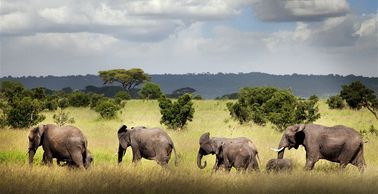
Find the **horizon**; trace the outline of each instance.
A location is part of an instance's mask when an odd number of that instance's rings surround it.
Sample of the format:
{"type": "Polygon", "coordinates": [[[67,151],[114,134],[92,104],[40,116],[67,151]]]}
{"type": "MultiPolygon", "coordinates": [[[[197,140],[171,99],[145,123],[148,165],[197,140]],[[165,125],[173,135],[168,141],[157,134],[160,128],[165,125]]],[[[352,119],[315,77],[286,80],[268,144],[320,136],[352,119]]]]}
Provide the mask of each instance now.
{"type": "Polygon", "coordinates": [[[304,1],[274,0],[203,1],[197,0],[190,1],[158,0],[126,1],[84,0],[79,3],[72,1],[43,0],[31,3],[26,0],[15,1],[3,0],[0,12],[0,77],[13,76],[42,76],[51,75],[58,76],[96,74],[99,70],[140,68],[150,74],[180,74],[209,72],[213,73],[224,72],[262,72],[275,75],[303,74],[324,75],[334,74],[346,76],[351,74],[368,77],[378,77],[378,2],[367,0],[308,0],[304,1]]]}
{"type": "MultiPolygon", "coordinates": [[[[263,72],[219,72],[215,73],[209,72],[202,72],[194,73],[196,72],[182,73],[158,73],[160,74],[146,72],[147,74],[151,76],[158,75],[205,75],[216,75],[220,74],[229,75],[234,74],[232,75],[246,74],[250,74],[255,73],[271,75],[276,76],[296,76],[294,75],[303,76],[336,76],[347,77],[352,76],[356,77],[373,78],[378,78],[378,76],[368,76],[351,74],[343,75],[330,73],[332,74],[302,74],[298,73],[284,74],[278,74],[263,72]]],[[[21,78],[26,77],[26,78],[30,77],[43,78],[51,76],[52,77],[61,77],[82,76],[100,76],[97,74],[71,74],[67,75],[32,75],[12,76],[13,75],[0,76],[0,79],[5,78],[11,77],[12,78],[21,78]]]]}

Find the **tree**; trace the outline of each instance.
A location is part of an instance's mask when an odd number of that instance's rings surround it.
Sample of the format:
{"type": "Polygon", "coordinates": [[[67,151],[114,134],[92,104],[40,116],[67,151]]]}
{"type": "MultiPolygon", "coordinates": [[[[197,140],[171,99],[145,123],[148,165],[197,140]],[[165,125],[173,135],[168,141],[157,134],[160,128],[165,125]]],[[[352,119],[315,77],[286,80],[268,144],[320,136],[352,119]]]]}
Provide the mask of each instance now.
{"type": "Polygon", "coordinates": [[[342,99],[340,95],[335,95],[337,96],[332,96],[328,98],[326,102],[328,105],[330,109],[342,109],[346,106],[345,105],[343,98],[342,99]]]}
{"type": "Polygon", "coordinates": [[[157,99],[161,97],[163,93],[161,92],[160,87],[160,86],[156,84],[151,82],[146,82],[143,87],[139,92],[139,96],[143,99],[157,99]]]}
{"type": "Polygon", "coordinates": [[[168,97],[173,98],[177,98],[185,94],[194,94],[192,93],[196,92],[196,90],[190,87],[183,87],[185,88],[180,88],[176,90],[175,90],[169,95],[168,96],[168,97]]]}
{"type": "Polygon", "coordinates": [[[307,100],[298,98],[291,93],[291,91],[285,90],[280,90],[270,87],[263,87],[249,88],[247,87],[240,90],[238,101],[234,103],[226,103],[231,117],[239,121],[240,124],[251,122],[251,121],[259,125],[265,125],[268,121],[276,126],[278,130],[282,130],[291,125],[299,123],[310,123],[320,118],[319,110],[317,106],[318,98],[314,96],[311,97],[307,100]]]}
{"type": "Polygon", "coordinates": [[[31,92],[26,89],[20,82],[10,81],[2,81],[0,87],[0,91],[2,95],[7,101],[12,102],[17,99],[19,99],[27,96],[31,96],[31,92]]]}
{"type": "Polygon", "coordinates": [[[375,117],[378,121],[378,116],[376,111],[378,108],[378,99],[376,95],[375,96],[374,91],[366,87],[363,83],[359,81],[355,81],[348,85],[343,85],[341,90],[340,93],[341,98],[343,98],[351,108],[359,110],[363,107],[367,108],[375,117]]]}
{"type": "Polygon", "coordinates": [[[185,94],[181,96],[180,96],[178,100],[174,102],[164,96],[162,96],[159,100],[160,113],[162,115],[160,123],[165,125],[172,129],[181,129],[185,127],[188,121],[192,121],[193,117],[193,115],[195,111],[193,107],[192,98],[190,94],[185,94]]]}
{"type": "Polygon", "coordinates": [[[111,83],[116,82],[120,83],[125,91],[129,91],[133,89],[137,86],[141,84],[145,81],[149,81],[150,77],[141,69],[137,68],[133,68],[128,70],[124,69],[116,69],[104,71],[99,71],[99,75],[104,82],[104,84],[113,84],[111,83]]]}
{"type": "Polygon", "coordinates": [[[42,103],[38,100],[37,99],[33,99],[30,97],[25,97],[21,99],[16,99],[10,103],[9,104],[9,108],[6,109],[5,112],[7,122],[7,126],[8,125],[14,128],[27,128],[36,124],[44,120],[45,116],[41,115],[40,113],[43,109],[42,103]]]}

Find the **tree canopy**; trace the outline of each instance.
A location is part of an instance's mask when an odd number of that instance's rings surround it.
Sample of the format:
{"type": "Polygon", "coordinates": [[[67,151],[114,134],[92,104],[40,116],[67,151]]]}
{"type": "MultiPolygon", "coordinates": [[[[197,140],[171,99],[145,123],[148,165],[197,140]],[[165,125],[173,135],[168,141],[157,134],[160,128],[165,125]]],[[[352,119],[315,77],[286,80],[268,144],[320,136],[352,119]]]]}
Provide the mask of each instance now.
{"type": "Polygon", "coordinates": [[[115,82],[117,82],[121,84],[124,90],[129,91],[133,89],[140,84],[141,84],[145,81],[149,81],[151,79],[150,78],[142,69],[138,68],[133,68],[128,70],[124,69],[116,69],[103,71],[99,71],[99,75],[104,82],[104,84],[111,84],[115,82]]]}
{"type": "Polygon", "coordinates": [[[378,108],[378,99],[376,95],[375,96],[374,91],[366,87],[363,83],[359,81],[355,81],[348,85],[343,85],[341,90],[340,93],[341,98],[343,98],[351,108],[359,110],[363,107],[365,107],[374,115],[377,120],[378,116],[376,111],[378,108]]]}
{"type": "Polygon", "coordinates": [[[163,94],[161,91],[160,86],[156,84],[151,82],[146,82],[143,87],[139,92],[139,96],[143,99],[156,99],[160,98],[163,94]]]}
{"type": "Polygon", "coordinates": [[[274,125],[275,125],[278,130],[282,130],[291,125],[299,123],[311,123],[319,118],[320,116],[318,108],[316,104],[318,101],[318,97],[313,96],[306,100],[305,99],[301,99],[293,95],[291,91],[287,90],[281,90],[271,87],[259,87],[253,88],[247,87],[241,89],[239,93],[237,102],[233,103],[231,102],[227,103],[228,110],[230,111],[230,116],[241,123],[241,124],[251,122],[260,125],[265,125],[268,121],[274,125]]]}

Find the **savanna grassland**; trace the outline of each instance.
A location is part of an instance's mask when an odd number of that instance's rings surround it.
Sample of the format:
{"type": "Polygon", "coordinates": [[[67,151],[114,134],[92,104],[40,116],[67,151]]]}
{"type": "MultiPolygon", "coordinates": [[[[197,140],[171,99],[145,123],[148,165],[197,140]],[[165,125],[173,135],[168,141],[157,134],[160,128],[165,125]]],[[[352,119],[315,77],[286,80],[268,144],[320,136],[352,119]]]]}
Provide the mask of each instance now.
{"type": "MultiPolygon", "coordinates": [[[[174,155],[172,155],[169,170],[163,169],[153,161],[144,160],[136,166],[131,163],[132,154],[129,148],[122,164],[117,164],[116,152],[118,147],[117,131],[122,123],[130,127],[142,125],[149,127],[165,127],[160,125],[160,115],[157,101],[132,100],[127,102],[118,119],[108,121],[99,118],[98,114],[88,108],[67,108],[76,121],[74,125],[82,129],[88,140],[88,146],[94,156],[94,166],[88,171],[72,170],[59,166],[48,167],[40,165],[43,150],[39,148],[32,168],[27,164],[28,130],[22,129],[0,129],[0,193],[139,193],[270,193],[378,193],[378,138],[371,134],[365,138],[369,140],[365,145],[365,158],[367,166],[364,174],[360,174],[355,166],[348,165],[345,171],[340,172],[337,164],[326,161],[318,161],[313,171],[304,171],[305,153],[302,146],[297,150],[292,149],[285,152],[285,158],[293,159],[295,166],[294,170],[290,173],[269,174],[265,172],[265,164],[270,159],[276,157],[276,153],[270,150],[271,146],[276,148],[281,137],[281,133],[276,131],[269,125],[263,127],[255,125],[240,125],[231,119],[226,108],[227,101],[206,100],[194,101],[195,111],[193,122],[189,123],[186,129],[180,131],[166,130],[174,141],[179,157],[178,167],[174,166],[174,155]],[[203,160],[207,160],[208,166],[201,171],[196,165],[196,158],[199,145],[198,140],[201,134],[208,131],[212,137],[217,136],[233,137],[244,136],[249,137],[258,148],[260,160],[261,173],[238,173],[234,170],[230,173],[220,172],[215,174],[210,171],[216,157],[206,155],[203,160]]],[[[323,99],[319,104],[321,116],[315,123],[329,126],[341,124],[357,129],[367,129],[372,125],[378,129],[378,122],[374,119],[373,115],[366,110],[357,111],[348,109],[340,110],[329,110],[323,99]]],[[[45,112],[46,120],[42,123],[52,123],[53,112],[45,112]]]]}

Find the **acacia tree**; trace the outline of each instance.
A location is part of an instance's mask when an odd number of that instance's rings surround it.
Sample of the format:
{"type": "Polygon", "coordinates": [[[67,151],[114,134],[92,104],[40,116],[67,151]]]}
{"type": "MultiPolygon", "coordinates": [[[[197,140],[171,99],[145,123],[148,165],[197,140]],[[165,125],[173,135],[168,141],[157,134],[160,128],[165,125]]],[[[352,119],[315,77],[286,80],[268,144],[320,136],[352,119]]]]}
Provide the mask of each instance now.
{"type": "Polygon", "coordinates": [[[125,91],[129,91],[133,89],[137,86],[141,84],[145,81],[149,81],[151,79],[150,78],[142,69],[138,68],[133,68],[128,70],[124,69],[116,69],[103,71],[99,71],[99,75],[104,82],[104,84],[111,84],[115,82],[116,82],[120,83],[125,91]]]}
{"type": "Polygon", "coordinates": [[[363,107],[367,108],[375,117],[378,121],[378,116],[376,111],[378,108],[378,99],[376,95],[375,96],[374,91],[366,87],[363,83],[359,81],[355,81],[348,85],[343,85],[340,94],[341,98],[343,98],[351,108],[359,110],[363,107]]]}

